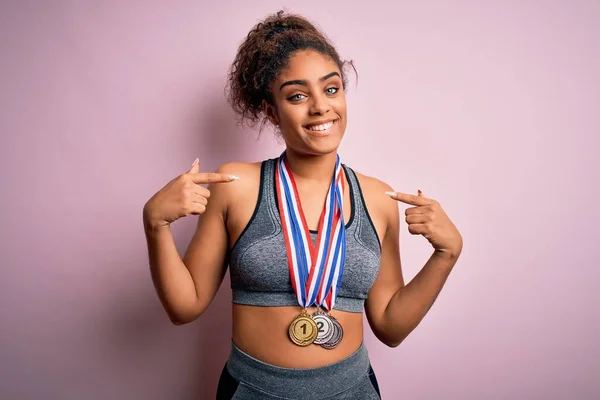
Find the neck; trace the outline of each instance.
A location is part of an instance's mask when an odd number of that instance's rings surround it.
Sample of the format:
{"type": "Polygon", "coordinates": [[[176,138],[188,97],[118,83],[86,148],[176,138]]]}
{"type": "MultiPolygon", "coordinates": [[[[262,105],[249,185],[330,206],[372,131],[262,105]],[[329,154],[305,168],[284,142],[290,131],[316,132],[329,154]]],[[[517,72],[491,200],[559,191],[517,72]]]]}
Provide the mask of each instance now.
{"type": "Polygon", "coordinates": [[[337,153],[335,152],[324,155],[312,156],[302,155],[286,149],[286,156],[290,168],[294,175],[294,179],[331,182],[333,171],[335,167],[337,159],[337,153]]]}

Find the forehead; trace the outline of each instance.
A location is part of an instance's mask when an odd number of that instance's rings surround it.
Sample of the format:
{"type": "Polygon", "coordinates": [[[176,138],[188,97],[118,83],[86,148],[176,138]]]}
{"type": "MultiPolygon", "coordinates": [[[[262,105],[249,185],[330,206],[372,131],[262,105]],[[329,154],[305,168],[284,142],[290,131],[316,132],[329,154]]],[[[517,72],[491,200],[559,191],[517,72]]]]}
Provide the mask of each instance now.
{"type": "Polygon", "coordinates": [[[286,67],[280,73],[277,81],[282,82],[290,80],[299,79],[313,81],[317,81],[322,77],[330,73],[335,71],[341,74],[338,65],[328,56],[312,50],[301,50],[303,51],[298,51],[291,56],[286,67]]]}

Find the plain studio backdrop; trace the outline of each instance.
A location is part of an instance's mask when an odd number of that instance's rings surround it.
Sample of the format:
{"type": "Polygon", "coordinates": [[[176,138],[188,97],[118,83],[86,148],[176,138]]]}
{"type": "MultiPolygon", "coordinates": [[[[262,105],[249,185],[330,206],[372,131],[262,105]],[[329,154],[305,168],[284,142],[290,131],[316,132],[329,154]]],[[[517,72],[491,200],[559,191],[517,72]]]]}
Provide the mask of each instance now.
{"type": "MultiPolygon", "coordinates": [[[[11,1],[0,5],[0,169],[1,173],[0,262],[0,395],[1,399],[214,399],[218,377],[230,350],[231,296],[228,276],[211,306],[196,322],[178,327],[171,325],[156,296],[149,274],[141,211],[147,199],[199,157],[202,170],[211,171],[229,160],[255,161],[278,156],[284,147],[271,134],[239,129],[223,95],[227,70],[242,39],[259,19],[282,8],[305,15],[325,30],[345,58],[354,60],[360,79],[351,75],[348,93],[349,123],[340,152],[343,161],[360,172],[380,178],[399,191],[424,194],[439,201],[464,235],[464,251],[435,305],[415,331],[395,350],[380,343],[365,324],[365,338],[384,399],[594,399],[600,398],[599,222],[600,76],[600,2],[594,1],[374,1],[352,4],[348,1],[256,2],[159,1],[11,1]]],[[[432,249],[423,237],[411,236],[401,221],[401,251],[405,281],[409,281],[427,261],[432,249]]],[[[173,224],[178,246],[183,252],[194,230],[196,216],[173,224]]]]}

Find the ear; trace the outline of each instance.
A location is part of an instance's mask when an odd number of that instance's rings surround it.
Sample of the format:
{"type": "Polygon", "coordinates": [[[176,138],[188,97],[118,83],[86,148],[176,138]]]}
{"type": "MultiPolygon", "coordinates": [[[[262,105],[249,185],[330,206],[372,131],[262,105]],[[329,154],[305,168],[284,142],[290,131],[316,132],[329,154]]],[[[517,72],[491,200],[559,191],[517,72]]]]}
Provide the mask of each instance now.
{"type": "Polygon", "coordinates": [[[263,112],[269,120],[273,125],[278,126],[279,124],[279,119],[277,114],[277,110],[275,106],[268,103],[267,101],[263,99],[262,104],[263,112]]]}

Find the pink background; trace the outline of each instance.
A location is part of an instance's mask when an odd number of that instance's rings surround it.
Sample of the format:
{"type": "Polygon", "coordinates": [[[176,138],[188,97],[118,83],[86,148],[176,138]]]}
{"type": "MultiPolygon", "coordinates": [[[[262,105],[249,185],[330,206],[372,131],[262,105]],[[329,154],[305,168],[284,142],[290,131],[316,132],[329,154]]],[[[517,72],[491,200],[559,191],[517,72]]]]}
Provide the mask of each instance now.
{"type": "MultiPolygon", "coordinates": [[[[360,78],[348,93],[350,123],[341,151],[344,161],[361,172],[381,178],[400,191],[415,193],[417,189],[439,200],[464,235],[464,252],[436,304],[414,333],[398,349],[385,348],[366,328],[365,337],[385,399],[587,399],[600,398],[599,241],[600,123],[600,4],[596,1],[497,1],[377,2],[352,6],[346,1],[288,1],[289,10],[305,14],[325,29],[344,57],[354,59],[360,78]]],[[[214,398],[217,379],[228,354],[230,335],[230,291],[227,279],[207,313],[191,325],[171,326],[154,293],[148,269],[140,212],[147,198],[199,157],[205,171],[231,160],[259,160],[278,155],[282,148],[269,131],[260,136],[237,128],[223,96],[225,74],[240,41],[256,21],[285,5],[277,1],[215,3],[206,1],[150,2],[13,1],[0,7],[0,157],[1,185],[0,264],[0,398],[5,399],[170,399],[214,398]]],[[[427,260],[431,249],[424,238],[411,236],[403,223],[401,241],[405,278],[410,280],[427,260]]],[[[178,245],[183,251],[194,228],[194,217],[174,224],[178,245]]]]}

